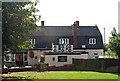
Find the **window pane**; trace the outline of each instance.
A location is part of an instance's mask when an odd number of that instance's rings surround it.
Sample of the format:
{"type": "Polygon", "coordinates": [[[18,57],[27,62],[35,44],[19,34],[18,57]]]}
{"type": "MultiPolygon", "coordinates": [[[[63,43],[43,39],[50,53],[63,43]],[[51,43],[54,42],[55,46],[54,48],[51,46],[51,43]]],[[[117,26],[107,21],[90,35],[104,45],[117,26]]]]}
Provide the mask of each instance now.
{"type": "Polygon", "coordinates": [[[93,44],[96,44],[96,39],[94,37],[93,42],[93,44]]]}
{"type": "Polygon", "coordinates": [[[94,38],[89,38],[89,44],[96,44],[96,39],[94,38]]]}
{"type": "Polygon", "coordinates": [[[59,44],[61,44],[61,39],[59,39],[59,44]]]}
{"type": "Polygon", "coordinates": [[[69,44],[69,39],[67,38],[60,38],[59,40],[59,44],[69,44]]]}
{"type": "Polygon", "coordinates": [[[89,42],[89,44],[92,44],[92,39],[90,37],[89,42]]]}
{"type": "Polygon", "coordinates": [[[69,44],[69,39],[67,39],[67,44],[69,44]]]}

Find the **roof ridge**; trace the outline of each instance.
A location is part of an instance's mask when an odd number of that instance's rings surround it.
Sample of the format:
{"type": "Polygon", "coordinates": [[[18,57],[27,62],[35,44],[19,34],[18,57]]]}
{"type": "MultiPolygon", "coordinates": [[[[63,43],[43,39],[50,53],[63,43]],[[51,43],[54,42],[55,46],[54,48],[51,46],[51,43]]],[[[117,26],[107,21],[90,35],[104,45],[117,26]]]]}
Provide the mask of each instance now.
{"type": "MultiPolygon", "coordinates": [[[[46,27],[72,27],[70,26],[43,26],[46,27]]],[[[81,27],[98,27],[96,26],[78,26],[81,27]]],[[[42,26],[37,26],[40,27],[42,26]]]]}
{"type": "MultiPolygon", "coordinates": [[[[43,26],[46,27],[72,27],[70,26],[43,26]]],[[[39,25],[39,27],[40,27],[40,26],[39,25]]]]}

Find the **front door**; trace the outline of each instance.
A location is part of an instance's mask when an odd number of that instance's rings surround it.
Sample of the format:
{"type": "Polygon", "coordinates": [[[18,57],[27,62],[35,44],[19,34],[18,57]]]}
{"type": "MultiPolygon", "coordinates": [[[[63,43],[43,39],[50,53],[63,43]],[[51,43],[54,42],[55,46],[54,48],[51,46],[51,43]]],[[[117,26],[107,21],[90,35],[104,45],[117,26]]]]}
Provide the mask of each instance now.
{"type": "Polygon", "coordinates": [[[22,66],[23,64],[23,54],[16,54],[15,58],[16,60],[15,61],[17,66],[22,66]]]}

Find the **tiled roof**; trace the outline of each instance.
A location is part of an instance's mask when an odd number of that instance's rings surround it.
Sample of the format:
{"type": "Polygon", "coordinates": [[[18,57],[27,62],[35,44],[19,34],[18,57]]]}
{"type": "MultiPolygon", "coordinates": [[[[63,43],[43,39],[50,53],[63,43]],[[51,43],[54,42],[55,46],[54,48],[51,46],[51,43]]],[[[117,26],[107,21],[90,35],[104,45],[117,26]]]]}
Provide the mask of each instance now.
{"type": "MultiPolygon", "coordinates": [[[[40,29],[42,30],[34,32],[33,31],[33,36],[73,36],[72,31],[72,27],[70,26],[46,26],[40,29]]],[[[101,36],[101,34],[97,26],[79,26],[77,29],[77,35],[80,36],[101,36]]]]}
{"type": "Polygon", "coordinates": [[[77,28],[78,31],[77,32],[78,36],[101,36],[101,34],[97,26],[79,26],[78,30],[77,28]]]}

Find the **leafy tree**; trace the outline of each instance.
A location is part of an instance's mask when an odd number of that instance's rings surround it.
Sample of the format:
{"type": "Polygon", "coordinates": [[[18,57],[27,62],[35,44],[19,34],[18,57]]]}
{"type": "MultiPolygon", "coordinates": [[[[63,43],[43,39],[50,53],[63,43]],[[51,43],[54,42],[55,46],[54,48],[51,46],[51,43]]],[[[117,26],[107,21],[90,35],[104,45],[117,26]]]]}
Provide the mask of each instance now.
{"type": "Polygon", "coordinates": [[[15,52],[22,50],[20,49],[30,48],[32,47],[30,43],[30,39],[29,41],[31,34],[32,36],[32,31],[38,28],[37,24],[36,26],[36,20],[37,22],[40,18],[40,16],[35,14],[35,13],[39,11],[39,10],[34,7],[38,4],[34,2],[3,2],[2,5],[2,33],[3,31],[2,38],[2,45],[3,51],[5,51],[9,49],[15,52]]]}
{"type": "Polygon", "coordinates": [[[120,34],[117,34],[116,29],[114,27],[111,33],[111,36],[109,40],[109,42],[107,46],[109,49],[115,53],[116,53],[116,56],[117,54],[120,59],[120,34]]]}

